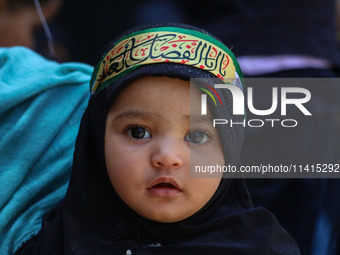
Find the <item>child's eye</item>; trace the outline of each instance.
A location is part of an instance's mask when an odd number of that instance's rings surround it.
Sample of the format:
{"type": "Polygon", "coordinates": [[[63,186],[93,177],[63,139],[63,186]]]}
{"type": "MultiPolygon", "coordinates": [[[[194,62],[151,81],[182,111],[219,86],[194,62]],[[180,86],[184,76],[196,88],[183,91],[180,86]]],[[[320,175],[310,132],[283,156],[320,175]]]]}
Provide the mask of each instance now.
{"type": "Polygon", "coordinates": [[[139,126],[133,126],[128,129],[127,132],[129,136],[135,139],[146,139],[151,137],[150,133],[143,127],[139,126]]]}
{"type": "Polygon", "coordinates": [[[191,132],[187,135],[185,136],[184,140],[189,142],[193,144],[200,145],[205,143],[209,140],[210,136],[205,132],[196,130],[191,132]]]}

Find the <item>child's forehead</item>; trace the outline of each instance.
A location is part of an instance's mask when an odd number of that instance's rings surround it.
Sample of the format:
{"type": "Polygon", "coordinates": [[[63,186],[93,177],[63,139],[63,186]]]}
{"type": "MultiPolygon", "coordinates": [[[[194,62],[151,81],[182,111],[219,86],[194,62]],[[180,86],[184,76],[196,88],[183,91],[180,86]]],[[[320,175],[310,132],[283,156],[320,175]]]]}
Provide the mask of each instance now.
{"type": "Polygon", "coordinates": [[[168,111],[174,108],[180,113],[190,116],[192,112],[196,112],[200,111],[201,93],[190,84],[190,81],[166,76],[157,77],[151,76],[145,76],[145,77],[137,79],[132,82],[116,96],[111,107],[117,109],[132,112],[145,112],[146,110],[151,111],[168,111]]]}
{"type": "Polygon", "coordinates": [[[135,119],[139,119],[145,121],[164,120],[165,118],[169,124],[172,120],[179,119],[194,124],[201,124],[212,123],[212,114],[208,108],[207,115],[201,115],[201,93],[198,88],[192,85],[189,81],[176,78],[163,76],[159,77],[150,76],[146,76],[132,82],[117,96],[112,105],[109,112],[113,119],[121,121],[129,121],[135,119]]]}
{"type": "MultiPolygon", "coordinates": [[[[187,96],[190,95],[190,81],[181,79],[176,77],[160,76],[156,76],[146,75],[148,76],[141,77],[130,82],[126,87],[120,94],[133,94],[137,96],[133,100],[141,99],[141,97],[147,98],[148,97],[154,97],[155,95],[160,96],[164,99],[176,94],[183,96],[187,96]]],[[[182,97],[174,97],[174,102],[182,97]]]]}

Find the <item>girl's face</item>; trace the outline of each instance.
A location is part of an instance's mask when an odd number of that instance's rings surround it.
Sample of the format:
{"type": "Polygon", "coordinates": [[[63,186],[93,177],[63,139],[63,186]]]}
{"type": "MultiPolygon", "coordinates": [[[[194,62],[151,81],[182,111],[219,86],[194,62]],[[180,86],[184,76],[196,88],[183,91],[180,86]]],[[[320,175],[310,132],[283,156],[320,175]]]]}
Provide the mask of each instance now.
{"type": "Polygon", "coordinates": [[[151,220],[164,223],[180,221],[192,215],[201,209],[210,199],[218,188],[221,178],[190,178],[190,166],[193,170],[196,165],[224,165],[225,161],[217,131],[209,121],[200,120],[200,92],[194,95],[197,101],[196,106],[190,105],[190,82],[174,78],[160,77],[146,77],[135,81],[120,93],[111,107],[107,116],[105,139],[105,154],[107,170],[113,187],[121,198],[129,207],[142,216],[151,220]],[[197,121],[189,120],[195,114],[197,121]]]}

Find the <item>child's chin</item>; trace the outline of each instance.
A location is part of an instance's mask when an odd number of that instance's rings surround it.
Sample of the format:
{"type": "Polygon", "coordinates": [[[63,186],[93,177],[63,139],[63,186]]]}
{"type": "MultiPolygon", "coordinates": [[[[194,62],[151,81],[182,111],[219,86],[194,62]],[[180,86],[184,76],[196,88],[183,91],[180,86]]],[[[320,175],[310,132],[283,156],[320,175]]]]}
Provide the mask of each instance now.
{"type": "Polygon", "coordinates": [[[149,216],[142,215],[143,217],[155,222],[162,223],[173,223],[181,221],[189,217],[190,216],[178,215],[163,215],[159,214],[161,215],[147,215],[149,216]]]}

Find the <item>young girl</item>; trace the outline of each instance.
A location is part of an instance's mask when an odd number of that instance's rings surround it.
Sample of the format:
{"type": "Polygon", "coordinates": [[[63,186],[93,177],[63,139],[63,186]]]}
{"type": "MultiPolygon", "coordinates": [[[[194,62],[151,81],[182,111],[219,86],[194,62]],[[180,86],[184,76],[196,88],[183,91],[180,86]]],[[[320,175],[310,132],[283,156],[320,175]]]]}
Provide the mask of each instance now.
{"type": "Polygon", "coordinates": [[[231,102],[229,93],[219,91],[220,107],[210,106],[207,117],[201,118],[201,105],[196,103],[190,105],[191,98],[195,102],[200,100],[201,94],[195,89],[190,93],[190,78],[217,78],[221,80],[232,78],[237,86],[237,78],[242,76],[236,60],[227,47],[204,31],[184,25],[166,24],[132,29],[113,42],[101,56],[92,77],[90,102],[82,120],[76,145],[72,175],[66,196],[59,206],[44,217],[41,231],[22,246],[15,254],[299,254],[299,250],[293,240],[280,226],[271,213],[262,208],[253,208],[243,180],[226,178],[190,178],[190,169],[195,164],[238,164],[243,132],[240,127],[214,129],[211,122],[212,116],[224,119],[231,116],[231,102]]]}

